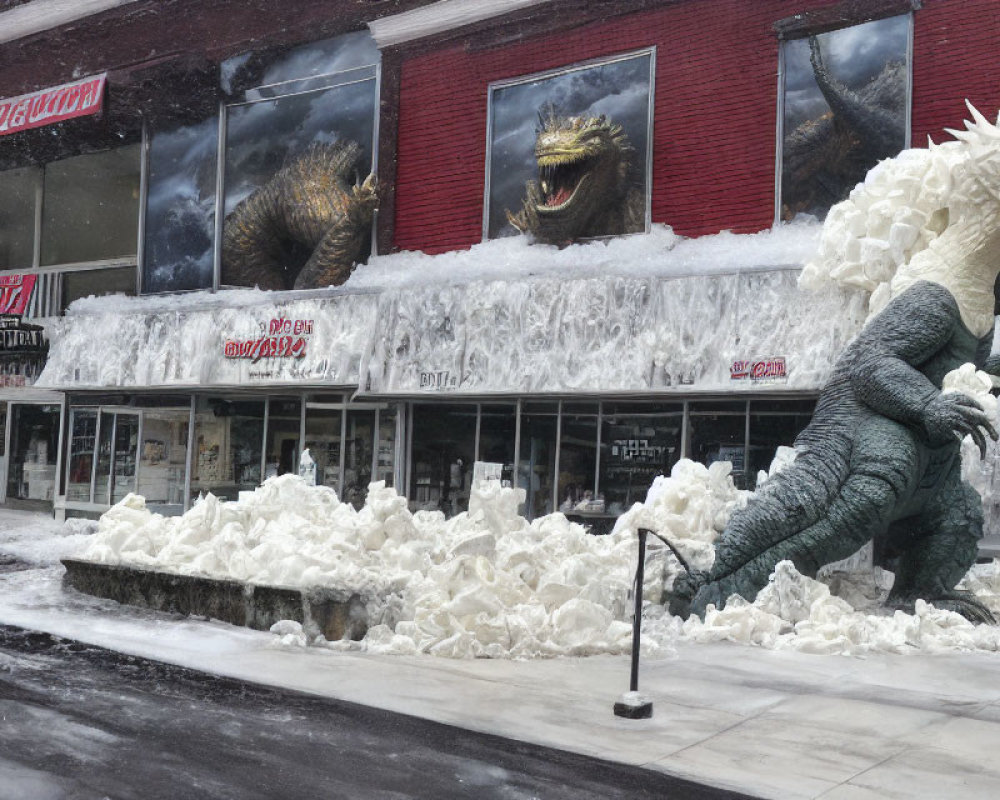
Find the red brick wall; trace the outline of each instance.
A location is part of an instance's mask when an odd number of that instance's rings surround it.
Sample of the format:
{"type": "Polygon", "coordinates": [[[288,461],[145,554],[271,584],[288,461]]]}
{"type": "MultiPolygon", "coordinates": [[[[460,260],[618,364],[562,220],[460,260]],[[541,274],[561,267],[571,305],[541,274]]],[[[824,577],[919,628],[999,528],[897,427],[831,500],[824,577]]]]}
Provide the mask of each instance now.
{"type": "Polygon", "coordinates": [[[929,134],[936,143],[950,139],[943,131],[944,127],[961,128],[963,120],[969,117],[964,100],[969,99],[988,119],[995,120],[1000,106],[1000,63],[997,44],[1000,39],[1000,4],[995,0],[925,0],[924,7],[915,14],[914,33],[912,141],[914,146],[925,146],[929,134]]]}
{"type": "MultiPolygon", "coordinates": [[[[829,0],[683,0],[661,7],[559,33],[538,36],[496,49],[468,51],[462,42],[403,60],[400,84],[395,240],[398,248],[440,252],[469,246],[481,240],[486,140],[487,88],[488,83],[657,44],[653,158],[652,219],[691,237],[727,229],[746,233],[768,227],[773,220],[778,44],[771,25],[780,18],[832,4],[829,0]]],[[[913,144],[923,147],[928,131],[941,141],[943,127],[961,125],[966,96],[992,119],[1000,105],[1000,61],[994,57],[1000,36],[1000,4],[995,0],[926,0],[915,16],[913,107],[913,144]]]]}
{"type": "Polygon", "coordinates": [[[400,90],[395,238],[397,247],[437,252],[468,246],[481,240],[487,116],[487,85],[492,81],[514,77],[657,44],[653,160],[652,215],[654,222],[669,222],[680,234],[695,235],[730,229],[749,232],[768,226],[773,218],[777,46],[771,23],[789,12],[790,3],[777,0],[708,0],[678,3],[501,48],[468,53],[461,44],[403,61],[400,90]]]}

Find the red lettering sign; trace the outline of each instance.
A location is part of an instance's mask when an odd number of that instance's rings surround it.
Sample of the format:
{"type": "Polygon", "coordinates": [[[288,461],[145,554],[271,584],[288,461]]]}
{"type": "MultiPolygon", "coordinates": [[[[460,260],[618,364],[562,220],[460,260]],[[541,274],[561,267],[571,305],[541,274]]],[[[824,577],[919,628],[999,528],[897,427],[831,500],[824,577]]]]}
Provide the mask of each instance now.
{"type": "Polygon", "coordinates": [[[28,275],[14,274],[0,276],[0,314],[24,315],[37,278],[37,275],[28,275]]]}
{"type": "Polygon", "coordinates": [[[106,82],[106,74],[89,77],[72,83],[11,98],[0,100],[0,136],[46,125],[72,118],[95,114],[101,110],[106,82]]]}

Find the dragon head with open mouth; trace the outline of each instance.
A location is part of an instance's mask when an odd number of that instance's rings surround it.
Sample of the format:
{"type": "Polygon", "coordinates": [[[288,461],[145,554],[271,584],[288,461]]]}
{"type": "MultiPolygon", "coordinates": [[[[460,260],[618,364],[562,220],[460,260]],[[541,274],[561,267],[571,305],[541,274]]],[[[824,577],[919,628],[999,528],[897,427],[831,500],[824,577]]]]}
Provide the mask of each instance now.
{"type": "Polygon", "coordinates": [[[539,180],[528,182],[521,210],[516,214],[507,211],[507,219],[518,231],[530,233],[540,242],[563,245],[582,238],[637,232],[644,229],[644,207],[641,192],[634,178],[633,161],[634,151],[622,127],[602,115],[597,117],[561,116],[550,106],[540,112],[535,151],[539,180]]]}

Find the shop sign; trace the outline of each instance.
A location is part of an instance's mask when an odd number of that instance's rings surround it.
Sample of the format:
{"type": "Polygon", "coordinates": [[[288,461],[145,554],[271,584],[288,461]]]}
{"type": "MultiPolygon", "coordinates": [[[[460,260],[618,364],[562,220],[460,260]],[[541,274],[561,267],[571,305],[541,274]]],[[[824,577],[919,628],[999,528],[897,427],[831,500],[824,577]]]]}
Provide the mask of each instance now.
{"type": "Polygon", "coordinates": [[[786,381],[788,376],[785,356],[735,360],[730,368],[730,377],[732,381],[739,381],[748,380],[755,383],[762,382],[781,382],[786,381]]]}
{"type": "Polygon", "coordinates": [[[0,276],[0,314],[22,316],[25,312],[37,279],[36,275],[9,274],[0,276]]]}
{"type": "Polygon", "coordinates": [[[227,339],[224,343],[224,357],[228,359],[245,359],[255,363],[263,359],[281,358],[301,359],[305,357],[308,340],[314,329],[314,319],[290,319],[279,317],[270,319],[269,323],[260,323],[261,336],[245,339],[227,339]]]}
{"type": "Polygon", "coordinates": [[[42,326],[24,323],[19,315],[0,314],[0,387],[21,387],[32,384],[41,372],[44,366],[48,351],[48,343],[42,326]]]}
{"type": "Polygon", "coordinates": [[[421,371],[419,374],[419,388],[429,390],[446,390],[455,389],[458,383],[457,376],[446,370],[441,371],[421,371]]]}
{"type": "Polygon", "coordinates": [[[5,135],[58,122],[72,118],[95,114],[101,110],[106,82],[106,72],[70,83],[11,98],[0,100],[0,135],[5,135]]]}

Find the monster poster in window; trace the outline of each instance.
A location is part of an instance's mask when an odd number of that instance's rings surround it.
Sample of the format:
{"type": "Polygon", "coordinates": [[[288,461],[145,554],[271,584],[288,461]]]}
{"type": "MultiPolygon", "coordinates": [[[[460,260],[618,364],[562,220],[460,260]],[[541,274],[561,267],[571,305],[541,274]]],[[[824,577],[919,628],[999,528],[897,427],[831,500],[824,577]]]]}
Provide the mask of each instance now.
{"type": "Polygon", "coordinates": [[[294,52],[263,76],[263,85],[248,92],[246,101],[227,107],[224,200],[221,251],[221,284],[233,286],[258,286],[263,289],[305,289],[344,283],[356,264],[364,262],[369,254],[372,222],[376,202],[373,173],[378,101],[378,54],[368,36],[325,41],[294,52]]]}
{"type": "Polygon", "coordinates": [[[484,220],[485,239],[525,233],[537,241],[561,245],[582,239],[642,232],[649,224],[649,178],[653,85],[654,51],[650,50],[490,85],[489,91],[490,114],[484,220]]]}
{"type": "Polygon", "coordinates": [[[911,16],[903,15],[875,21],[783,43],[784,73],[781,156],[781,181],[778,217],[787,221],[802,213],[823,219],[831,206],[847,197],[850,191],[878,161],[895,155],[907,146],[909,85],[908,58],[911,16]]]}

